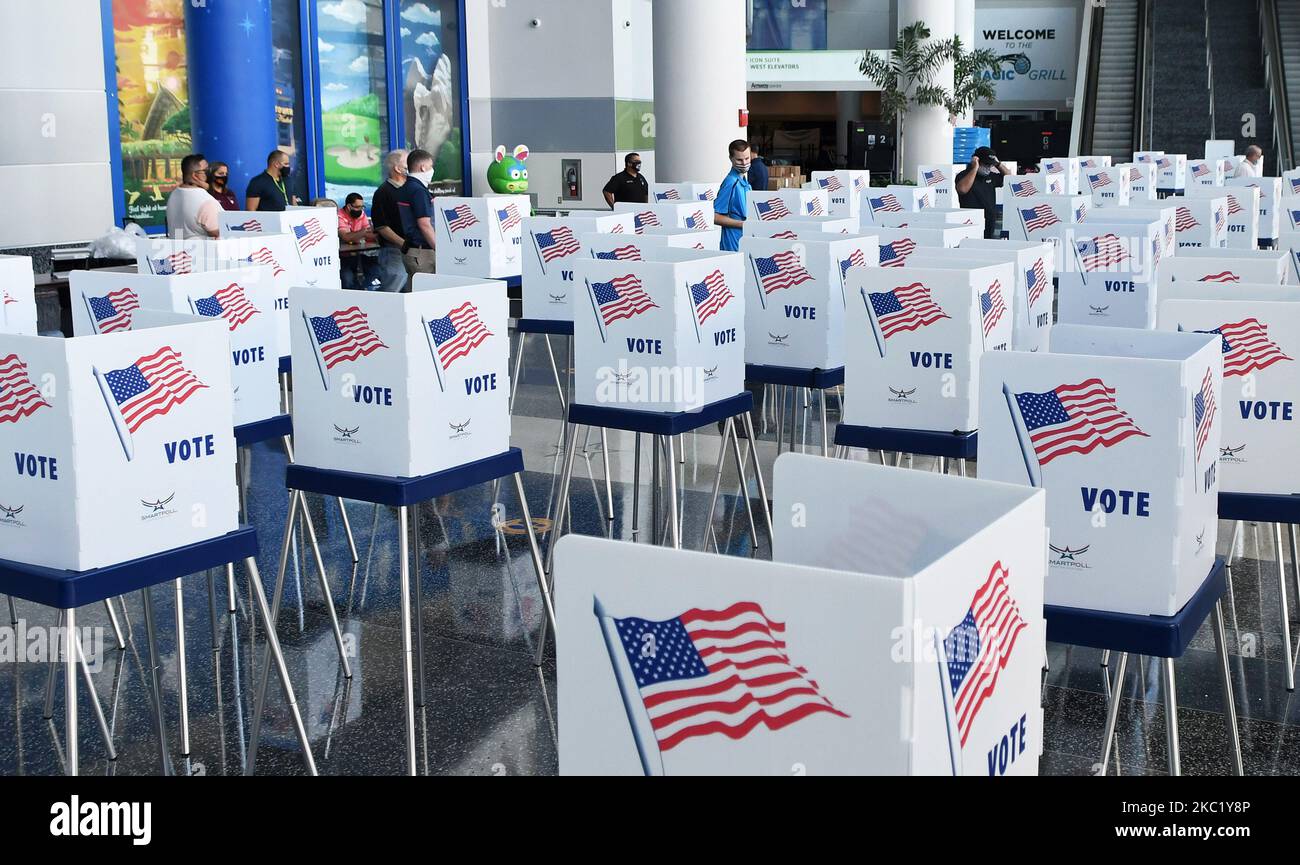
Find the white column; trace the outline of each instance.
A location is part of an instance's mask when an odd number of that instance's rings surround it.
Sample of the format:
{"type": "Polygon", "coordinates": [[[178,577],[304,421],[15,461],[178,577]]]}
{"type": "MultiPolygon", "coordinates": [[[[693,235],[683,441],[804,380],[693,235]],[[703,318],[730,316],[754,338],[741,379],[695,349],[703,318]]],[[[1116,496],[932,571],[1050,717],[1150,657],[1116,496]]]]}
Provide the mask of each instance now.
{"type": "MultiPolygon", "coordinates": [[[[975,0],[955,0],[955,35],[961,38],[963,51],[969,52],[974,50],[975,42],[975,0]]],[[[959,125],[966,126],[973,126],[973,108],[959,118],[959,125]]]]}
{"type": "Polygon", "coordinates": [[[848,157],[849,144],[848,123],[861,120],[861,91],[839,91],[837,95],[837,121],[836,138],[837,152],[842,159],[848,157]]]}
{"type": "MultiPolygon", "coordinates": [[[[952,157],[952,130],[947,110],[942,107],[916,106],[909,110],[903,121],[902,144],[902,178],[915,181],[917,166],[921,164],[950,164],[952,157]]],[[[928,26],[932,39],[949,39],[954,35],[955,19],[954,0],[898,0],[898,26],[900,31],[919,20],[928,26]]],[[[949,90],[952,86],[952,64],[947,62],[936,74],[932,82],[949,90]]]]}
{"type": "Polygon", "coordinates": [[[730,171],[727,148],[731,140],[748,137],[739,125],[739,110],[747,107],[745,0],[654,0],[653,11],[654,98],[655,102],[655,180],[662,182],[718,182],[730,171]]]}

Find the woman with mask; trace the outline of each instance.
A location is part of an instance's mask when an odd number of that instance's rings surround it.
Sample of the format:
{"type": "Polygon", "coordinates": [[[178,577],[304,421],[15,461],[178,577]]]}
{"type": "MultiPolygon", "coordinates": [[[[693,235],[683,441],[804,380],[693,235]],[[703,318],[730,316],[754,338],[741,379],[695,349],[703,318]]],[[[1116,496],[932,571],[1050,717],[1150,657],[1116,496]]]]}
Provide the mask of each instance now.
{"type": "Polygon", "coordinates": [[[226,211],[238,211],[239,207],[235,194],[228,188],[230,168],[227,163],[221,162],[215,162],[210,165],[208,176],[209,186],[208,191],[217,201],[222,209],[226,211]]]}

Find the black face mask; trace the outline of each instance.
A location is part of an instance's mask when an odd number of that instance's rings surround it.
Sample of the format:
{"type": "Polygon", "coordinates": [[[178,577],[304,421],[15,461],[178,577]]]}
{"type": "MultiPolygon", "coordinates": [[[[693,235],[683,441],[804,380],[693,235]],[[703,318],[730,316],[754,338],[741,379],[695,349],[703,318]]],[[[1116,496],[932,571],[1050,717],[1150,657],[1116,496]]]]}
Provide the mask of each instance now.
{"type": "Polygon", "coordinates": [[[213,177],[211,185],[217,188],[221,188],[226,185],[227,177],[213,177]]]}
{"type": "Polygon", "coordinates": [[[353,218],[358,218],[362,216],[364,212],[364,208],[353,210],[349,208],[348,211],[349,215],[353,218]]]}

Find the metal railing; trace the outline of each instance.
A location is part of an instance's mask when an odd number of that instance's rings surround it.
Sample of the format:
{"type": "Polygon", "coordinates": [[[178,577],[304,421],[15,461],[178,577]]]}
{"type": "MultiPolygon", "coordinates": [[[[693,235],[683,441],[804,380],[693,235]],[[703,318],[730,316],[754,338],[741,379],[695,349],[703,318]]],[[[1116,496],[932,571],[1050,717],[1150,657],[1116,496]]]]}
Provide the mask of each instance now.
{"type": "Polygon", "coordinates": [[[1152,46],[1151,9],[1149,0],[1137,0],[1137,24],[1136,33],[1135,68],[1132,140],[1132,150],[1136,152],[1148,149],[1147,143],[1150,139],[1149,128],[1150,120],[1148,116],[1153,102],[1148,92],[1154,85],[1155,76],[1149,73],[1152,59],[1152,46]]]}
{"type": "Polygon", "coordinates": [[[1205,33],[1206,45],[1205,49],[1207,73],[1207,86],[1209,102],[1210,140],[1217,139],[1215,120],[1215,95],[1211,40],[1210,11],[1209,0],[1204,1],[1205,33]]]}
{"type": "Polygon", "coordinates": [[[1078,154],[1091,154],[1093,149],[1094,127],[1096,120],[1096,106],[1099,89],[1099,72],[1104,16],[1104,6],[1093,6],[1088,38],[1088,59],[1085,96],[1081,119],[1078,154]]]}
{"type": "Polygon", "coordinates": [[[1288,97],[1280,39],[1277,8],[1275,0],[1258,0],[1265,77],[1273,123],[1273,145],[1278,174],[1295,166],[1288,97]]]}

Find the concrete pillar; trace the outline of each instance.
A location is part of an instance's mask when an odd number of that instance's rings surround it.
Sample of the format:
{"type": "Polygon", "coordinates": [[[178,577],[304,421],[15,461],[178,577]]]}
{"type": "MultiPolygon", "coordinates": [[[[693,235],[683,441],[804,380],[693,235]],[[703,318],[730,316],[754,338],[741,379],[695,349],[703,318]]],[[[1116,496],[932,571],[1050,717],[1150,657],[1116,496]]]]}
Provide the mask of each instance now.
{"type": "MultiPolygon", "coordinates": [[[[915,181],[919,164],[950,164],[952,159],[952,129],[947,111],[944,107],[913,106],[904,117],[901,141],[903,151],[901,163],[903,179],[915,181]]],[[[900,31],[918,21],[923,21],[929,28],[932,39],[950,39],[954,35],[955,21],[954,0],[898,0],[898,26],[900,31]]],[[[933,83],[950,90],[953,84],[951,63],[945,63],[934,76],[933,83]]]]}
{"type": "Polygon", "coordinates": [[[748,137],[739,124],[739,110],[747,107],[745,0],[655,0],[653,7],[653,44],[655,120],[655,180],[662,182],[718,182],[730,171],[727,148],[731,140],[748,137]]]}
{"type": "MultiPolygon", "coordinates": [[[[960,37],[964,51],[969,52],[974,50],[976,34],[975,21],[975,0],[955,0],[955,35],[960,37]]],[[[959,126],[973,126],[973,108],[959,118],[959,126]]]]}
{"type": "Polygon", "coordinates": [[[837,95],[837,114],[836,147],[840,159],[848,159],[849,144],[848,123],[861,120],[861,91],[839,91],[837,95]]]}

